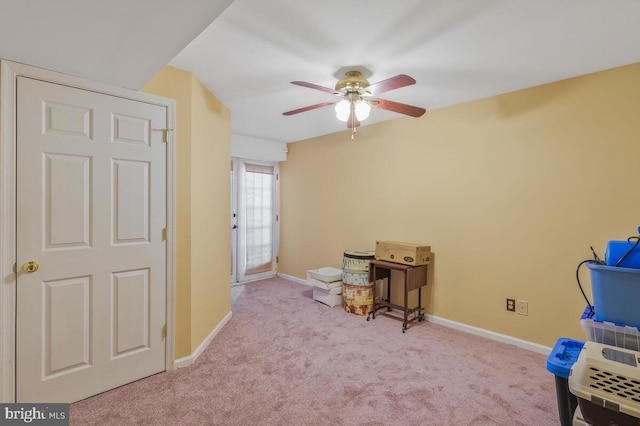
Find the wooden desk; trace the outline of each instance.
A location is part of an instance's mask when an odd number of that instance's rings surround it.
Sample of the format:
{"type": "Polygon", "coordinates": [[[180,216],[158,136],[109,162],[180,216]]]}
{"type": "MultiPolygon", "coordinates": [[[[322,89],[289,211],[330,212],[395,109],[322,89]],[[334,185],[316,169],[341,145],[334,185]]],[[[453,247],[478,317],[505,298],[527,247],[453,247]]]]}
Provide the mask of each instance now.
{"type": "Polygon", "coordinates": [[[403,321],[402,332],[406,332],[408,323],[418,320],[419,322],[424,321],[425,317],[422,311],[421,300],[421,290],[427,283],[427,265],[412,266],[380,260],[371,260],[369,270],[369,281],[374,282],[373,291],[373,305],[371,313],[367,317],[367,322],[371,318],[375,319],[377,310],[387,308],[388,311],[380,314],[403,321]],[[399,271],[403,273],[404,289],[404,306],[390,303],[391,295],[391,270],[399,271]],[[388,278],[387,285],[387,299],[378,300],[376,296],[376,288],[375,281],[385,278],[388,278]],[[418,305],[413,308],[409,308],[408,303],[408,296],[409,292],[418,289],[418,305]],[[403,311],[403,318],[390,314],[391,309],[398,309],[403,311]],[[413,318],[409,319],[409,315],[417,313],[413,318]]]}

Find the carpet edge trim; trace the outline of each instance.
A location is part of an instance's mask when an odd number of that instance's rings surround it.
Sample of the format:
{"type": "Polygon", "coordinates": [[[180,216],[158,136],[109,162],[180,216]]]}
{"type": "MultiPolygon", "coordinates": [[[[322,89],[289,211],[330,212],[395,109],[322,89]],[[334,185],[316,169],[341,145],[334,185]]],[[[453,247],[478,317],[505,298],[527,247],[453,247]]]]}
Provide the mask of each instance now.
{"type": "Polygon", "coordinates": [[[174,360],[174,369],[186,367],[192,365],[204,351],[211,342],[224,326],[232,317],[232,313],[230,310],[223,319],[201,343],[195,351],[190,355],[174,360]]]}

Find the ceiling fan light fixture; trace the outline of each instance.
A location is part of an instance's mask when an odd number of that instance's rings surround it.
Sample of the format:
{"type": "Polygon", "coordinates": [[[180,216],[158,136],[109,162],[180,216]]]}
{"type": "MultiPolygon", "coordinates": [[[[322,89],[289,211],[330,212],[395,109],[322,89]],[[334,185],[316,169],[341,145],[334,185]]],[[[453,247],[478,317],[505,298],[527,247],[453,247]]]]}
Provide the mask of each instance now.
{"type": "Polygon", "coordinates": [[[323,102],[289,111],[284,112],[283,115],[288,116],[312,110],[330,105],[334,105],[336,116],[340,121],[347,123],[347,128],[352,129],[352,141],[357,127],[368,118],[372,107],[414,117],[421,117],[427,110],[419,107],[383,99],[371,98],[385,92],[409,86],[416,83],[415,79],[403,74],[397,75],[370,85],[360,72],[353,70],[345,73],[345,77],[337,82],[334,89],[302,81],[291,81],[292,84],[317,90],[343,98],[337,102],[323,102]]]}
{"type": "Polygon", "coordinates": [[[336,117],[341,121],[346,122],[348,121],[350,115],[351,109],[351,102],[345,99],[340,100],[335,106],[336,117]]]}
{"type": "Polygon", "coordinates": [[[358,121],[363,121],[368,118],[370,113],[371,109],[370,105],[366,102],[364,100],[360,99],[355,102],[355,114],[358,121]]]}

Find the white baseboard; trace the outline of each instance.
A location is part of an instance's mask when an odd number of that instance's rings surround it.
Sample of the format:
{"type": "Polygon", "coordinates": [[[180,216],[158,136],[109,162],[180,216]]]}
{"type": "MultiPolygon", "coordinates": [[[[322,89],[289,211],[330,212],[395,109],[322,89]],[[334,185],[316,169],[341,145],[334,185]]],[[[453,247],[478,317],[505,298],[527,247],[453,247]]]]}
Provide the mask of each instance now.
{"type": "Polygon", "coordinates": [[[193,364],[203,352],[213,339],[220,331],[226,323],[230,320],[232,316],[231,310],[223,319],[206,338],[205,338],[194,352],[193,354],[174,360],[174,368],[179,368],[186,367],[193,364]]]}
{"type": "MultiPolygon", "coordinates": [[[[494,332],[443,318],[431,315],[426,315],[429,322],[441,325],[500,342],[513,345],[525,349],[542,354],[547,355],[551,352],[552,348],[510,336],[494,332]]],[[[282,278],[302,284],[309,285],[306,280],[285,274],[278,273],[277,275],[282,278]]]]}
{"type": "Polygon", "coordinates": [[[278,276],[291,281],[310,286],[310,284],[304,279],[303,279],[289,275],[280,273],[277,273],[277,277],[278,276]]]}
{"type": "Polygon", "coordinates": [[[430,322],[448,327],[493,340],[512,345],[538,353],[548,356],[552,349],[552,348],[517,338],[476,327],[450,320],[427,314],[427,320],[430,322]]]}

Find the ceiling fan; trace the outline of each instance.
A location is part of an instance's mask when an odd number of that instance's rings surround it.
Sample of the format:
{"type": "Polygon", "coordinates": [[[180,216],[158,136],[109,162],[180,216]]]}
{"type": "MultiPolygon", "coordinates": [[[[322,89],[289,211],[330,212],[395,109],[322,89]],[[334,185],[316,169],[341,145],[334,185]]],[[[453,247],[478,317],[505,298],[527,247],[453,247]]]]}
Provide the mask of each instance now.
{"type": "Polygon", "coordinates": [[[363,77],[361,71],[348,71],[342,79],[337,82],[334,89],[302,81],[292,81],[291,84],[318,90],[338,96],[341,100],[330,102],[324,102],[284,112],[283,115],[288,116],[331,105],[335,105],[336,115],[338,119],[347,123],[347,127],[353,129],[351,139],[354,140],[354,134],[361,121],[365,120],[369,115],[371,107],[383,109],[414,117],[420,117],[426,112],[424,108],[372,97],[385,92],[415,84],[416,80],[406,75],[402,74],[371,84],[363,77]]]}

